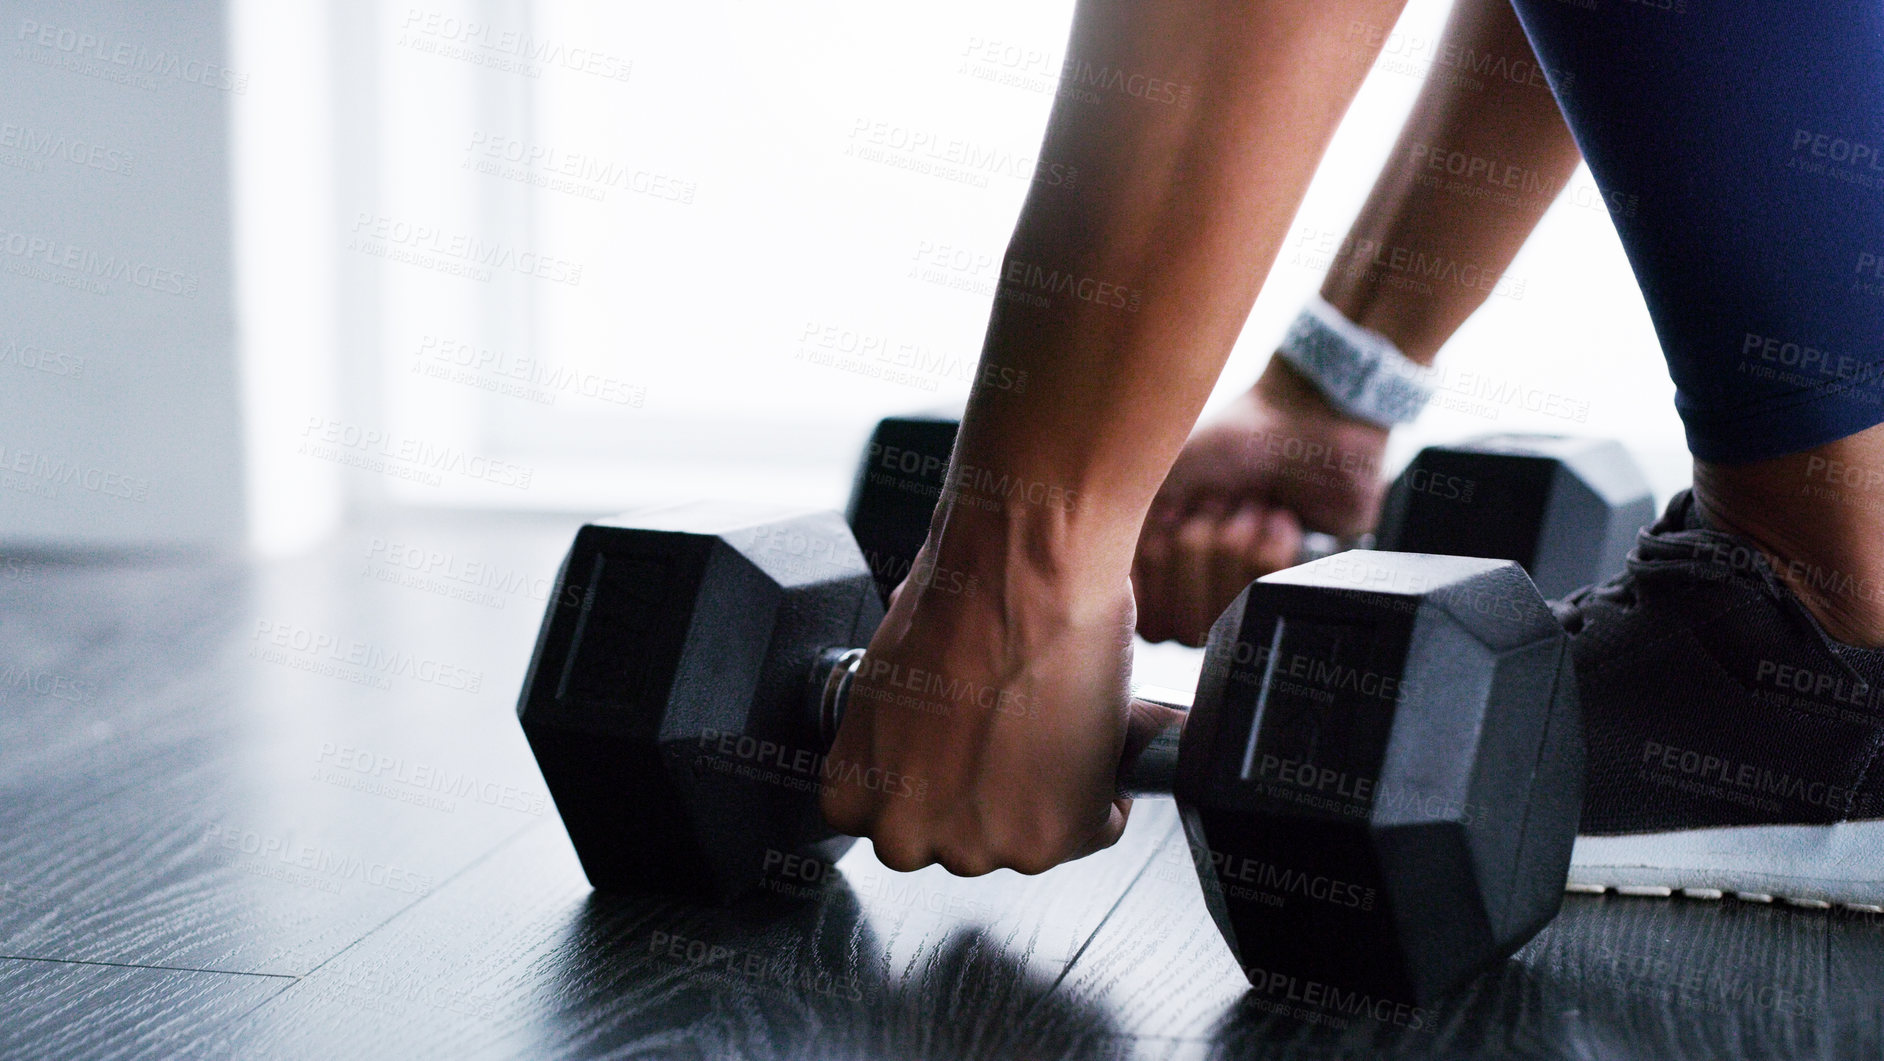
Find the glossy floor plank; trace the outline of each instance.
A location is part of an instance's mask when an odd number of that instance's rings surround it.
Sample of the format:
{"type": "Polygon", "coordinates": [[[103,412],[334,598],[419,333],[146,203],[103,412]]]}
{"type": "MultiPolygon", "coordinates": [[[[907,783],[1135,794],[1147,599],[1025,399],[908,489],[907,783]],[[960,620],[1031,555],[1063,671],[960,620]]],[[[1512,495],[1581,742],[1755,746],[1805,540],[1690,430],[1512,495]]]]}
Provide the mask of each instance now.
{"type": "Polygon", "coordinates": [[[175,970],[10,959],[0,960],[0,996],[5,1010],[0,1017],[0,1058],[168,1059],[202,1053],[214,1031],[291,984],[290,979],[175,970]]]}
{"type": "MultiPolygon", "coordinates": [[[[933,869],[906,875],[885,870],[861,844],[831,872],[805,871],[790,886],[805,893],[793,904],[748,904],[730,912],[676,901],[600,896],[588,890],[562,831],[550,822],[531,831],[244,1019],[230,1035],[237,1054],[314,1058],[331,1049],[383,1049],[403,1057],[580,1057],[661,1055],[709,1057],[1012,1057],[1013,1031],[1061,1002],[1053,987],[1175,824],[1171,815],[1154,810],[1135,822],[1122,844],[1092,859],[1030,879],[1006,871],[972,882],[933,869]]],[[[1112,1033],[1099,1013],[1057,1015],[1058,1024],[1079,1020],[1083,1036],[1112,1033]]]]}
{"type": "MultiPolygon", "coordinates": [[[[1324,1004],[1286,983],[1264,992],[1250,991],[1207,916],[1182,835],[1174,835],[1060,988],[1074,1004],[1110,1012],[1144,1057],[1229,1057],[1582,1058],[1643,1057],[1670,1059],[1864,1057],[1884,1055],[1877,1022],[1884,1011],[1884,921],[1871,917],[1734,901],[1568,896],[1562,914],[1519,953],[1445,1002],[1423,1010],[1379,1005],[1363,1009],[1324,1004]]],[[[1042,1042],[1065,1034],[1049,1024],[1028,1030],[1042,1042]]]]}
{"type": "MultiPolygon", "coordinates": [[[[305,973],[517,832],[552,812],[509,708],[536,620],[526,607],[492,615],[361,575],[359,561],[337,550],[247,574],[219,565],[174,565],[145,572],[52,568],[36,586],[10,586],[5,604],[9,630],[40,614],[84,650],[62,655],[43,633],[5,641],[9,666],[62,667],[88,696],[74,711],[36,689],[0,692],[12,732],[7,829],[0,836],[0,881],[30,899],[0,907],[0,951],[21,956],[284,974],[305,973]],[[84,607],[87,621],[56,618],[68,603],[84,607]]],[[[540,550],[536,565],[554,564],[553,550],[540,550]]]]}

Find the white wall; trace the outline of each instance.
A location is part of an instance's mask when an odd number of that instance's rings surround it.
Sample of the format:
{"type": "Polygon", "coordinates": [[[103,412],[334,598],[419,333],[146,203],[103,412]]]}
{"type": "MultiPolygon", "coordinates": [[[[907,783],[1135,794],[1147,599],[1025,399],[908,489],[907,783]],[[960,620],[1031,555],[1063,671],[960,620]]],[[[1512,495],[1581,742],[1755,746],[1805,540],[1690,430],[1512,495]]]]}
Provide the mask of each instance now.
{"type": "Polygon", "coordinates": [[[266,71],[236,103],[231,113],[235,279],[243,387],[249,544],[262,554],[288,553],[323,539],[343,519],[348,496],[341,466],[306,455],[307,424],[334,415],[344,373],[339,352],[345,322],[334,245],[338,227],[337,175],[368,167],[336,150],[332,7],[328,0],[229,0],[231,52],[245,68],[266,71]]]}
{"type": "Polygon", "coordinates": [[[0,1],[0,542],[12,545],[232,544],[243,534],[244,494],[232,319],[227,117],[232,102],[246,87],[247,72],[228,68],[220,5],[212,0],[135,4],[82,0],[0,1]]]}

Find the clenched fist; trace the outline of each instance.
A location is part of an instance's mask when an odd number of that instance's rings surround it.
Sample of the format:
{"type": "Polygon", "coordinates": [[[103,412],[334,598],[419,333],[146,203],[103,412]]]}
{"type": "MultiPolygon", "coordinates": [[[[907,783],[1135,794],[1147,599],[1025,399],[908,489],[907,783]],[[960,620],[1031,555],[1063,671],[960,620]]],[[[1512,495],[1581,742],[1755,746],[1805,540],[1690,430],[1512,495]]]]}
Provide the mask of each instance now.
{"type": "Polygon", "coordinates": [[[1202,645],[1212,622],[1249,581],[1294,563],[1306,530],[1350,537],[1373,528],[1383,491],[1379,470],[1389,431],[1340,413],[1306,380],[1280,359],[1273,359],[1261,379],[1222,414],[1195,430],[1163,483],[1142,529],[1132,576],[1138,612],[1137,629],[1147,640],[1202,645]]]}

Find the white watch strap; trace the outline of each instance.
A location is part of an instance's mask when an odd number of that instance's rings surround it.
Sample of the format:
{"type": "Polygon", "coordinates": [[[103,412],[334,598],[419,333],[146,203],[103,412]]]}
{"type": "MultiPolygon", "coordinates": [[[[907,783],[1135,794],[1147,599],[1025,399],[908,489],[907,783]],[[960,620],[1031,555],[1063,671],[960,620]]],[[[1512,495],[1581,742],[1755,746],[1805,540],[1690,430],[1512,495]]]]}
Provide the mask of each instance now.
{"type": "Polygon", "coordinates": [[[1431,370],[1410,360],[1385,336],[1349,321],[1342,313],[1317,295],[1312,297],[1286,335],[1277,353],[1315,384],[1331,403],[1348,415],[1386,428],[1415,419],[1432,395],[1431,370]]]}

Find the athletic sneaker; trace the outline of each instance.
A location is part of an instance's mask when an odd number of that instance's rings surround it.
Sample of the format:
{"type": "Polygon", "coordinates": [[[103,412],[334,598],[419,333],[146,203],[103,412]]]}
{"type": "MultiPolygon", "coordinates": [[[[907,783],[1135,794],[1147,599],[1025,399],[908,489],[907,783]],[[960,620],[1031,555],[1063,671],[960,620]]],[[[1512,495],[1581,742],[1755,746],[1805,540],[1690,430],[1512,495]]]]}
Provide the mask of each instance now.
{"type": "Polygon", "coordinates": [[[1641,532],[1624,574],[1553,604],[1571,635],[1589,747],[1585,807],[1567,886],[1574,891],[1740,898],[1820,907],[1838,904],[1884,913],[1884,651],[1847,646],[1829,637],[1747,541],[1707,526],[1684,490],[1656,524],[1641,532]]]}

